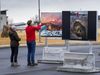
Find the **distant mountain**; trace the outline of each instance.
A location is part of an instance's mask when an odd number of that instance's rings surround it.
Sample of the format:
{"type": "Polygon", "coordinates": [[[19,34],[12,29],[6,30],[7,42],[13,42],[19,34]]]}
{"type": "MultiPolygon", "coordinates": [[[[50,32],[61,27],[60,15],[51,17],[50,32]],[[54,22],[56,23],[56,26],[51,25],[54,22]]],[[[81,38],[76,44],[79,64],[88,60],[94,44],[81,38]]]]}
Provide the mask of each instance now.
{"type": "Polygon", "coordinates": [[[12,25],[19,26],[23,26],[27,24],[23,22],[19,22],[21,23],[15,23],[12,25]]]}
{"type": "Polygon", "coordinates": [[[15,26],[17,30],[24,30],[26,27],[27,26],[26,23],[22,22],[18,23],[11,24],[15,26]]]}

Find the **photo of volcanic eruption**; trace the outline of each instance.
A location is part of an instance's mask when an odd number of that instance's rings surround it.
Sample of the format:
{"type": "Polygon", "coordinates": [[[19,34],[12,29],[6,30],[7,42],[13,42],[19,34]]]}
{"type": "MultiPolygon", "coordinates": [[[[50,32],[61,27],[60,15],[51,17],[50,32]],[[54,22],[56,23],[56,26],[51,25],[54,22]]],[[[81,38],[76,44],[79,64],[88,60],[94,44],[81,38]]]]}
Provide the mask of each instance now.
{"type": "Polygon", "coordinates": [[[41,15],[41,22],[43,26],[44,29],[44,24],[46,29],[45,30],[46,34],[44,35],[44,33],[43,35],[44,31],[42,32],[41,30],[41,36],[58,36],[62,36],[62,13],[60,12],[42,12],[41,15]]]}
{"type": "Polygon", "coordinates": [[[88,38],[87,34],[88,36],[87,31],[88,33],[88,12],[86,11],[73,11],[71,12],[70,21],[70,38],[76,40],[74,39],[79,40],[77,39],[84,40],[88,38]]]}
{"type": "Polygon", "coordinates": [[[96,41],[97,37],[97,22],[98,24],[97,20],[98,16],[97,18],[97,11],[62,11],[62,26],[63,24],[62,29],[62,39],[65,40],[75,40],[88,41],[86,40],[92,41],[96,41]]]}

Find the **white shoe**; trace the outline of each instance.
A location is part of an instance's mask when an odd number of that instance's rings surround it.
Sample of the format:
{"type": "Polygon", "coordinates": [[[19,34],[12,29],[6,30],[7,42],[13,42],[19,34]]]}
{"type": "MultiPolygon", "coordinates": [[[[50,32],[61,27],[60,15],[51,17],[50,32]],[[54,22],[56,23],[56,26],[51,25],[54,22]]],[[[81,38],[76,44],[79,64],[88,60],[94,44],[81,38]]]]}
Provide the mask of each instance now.
{"type": "Polygon", "coordinates": [[[11,63],[11,66],[14,66],[14,63],[11,63]]]}
{"type": "Polygon", "coordinates": [[[14,66],[21,66],[17,63],[14,63],[14,66]]]}

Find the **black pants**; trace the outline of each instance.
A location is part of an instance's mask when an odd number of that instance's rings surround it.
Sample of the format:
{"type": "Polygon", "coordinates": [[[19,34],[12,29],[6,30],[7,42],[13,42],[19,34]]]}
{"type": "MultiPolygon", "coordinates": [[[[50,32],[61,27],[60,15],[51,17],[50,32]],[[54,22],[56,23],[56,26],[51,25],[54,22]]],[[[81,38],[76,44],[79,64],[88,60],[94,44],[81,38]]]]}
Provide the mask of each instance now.
{"type": "Polygon", "coordinates": [[[11,63],[14,62],[18,63],[17,62],[18,50],[18,46],[14,47],[11,46],[11,63]]]}

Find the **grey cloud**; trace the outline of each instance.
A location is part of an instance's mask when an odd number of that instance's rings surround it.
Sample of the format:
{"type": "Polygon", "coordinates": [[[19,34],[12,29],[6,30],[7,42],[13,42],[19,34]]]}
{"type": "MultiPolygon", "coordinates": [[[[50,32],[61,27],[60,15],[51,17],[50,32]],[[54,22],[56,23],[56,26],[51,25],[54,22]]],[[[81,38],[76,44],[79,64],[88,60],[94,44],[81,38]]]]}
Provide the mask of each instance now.
{"type": "Polygon", "coordinates": [[[6,8],[10,9],[17,8],[25,8],[32,7],[36,6],[37,0],[1,0],[1,4],[2,8],[6,8]]]}

